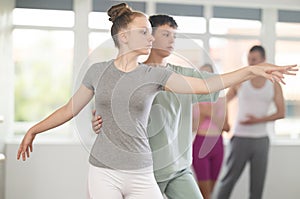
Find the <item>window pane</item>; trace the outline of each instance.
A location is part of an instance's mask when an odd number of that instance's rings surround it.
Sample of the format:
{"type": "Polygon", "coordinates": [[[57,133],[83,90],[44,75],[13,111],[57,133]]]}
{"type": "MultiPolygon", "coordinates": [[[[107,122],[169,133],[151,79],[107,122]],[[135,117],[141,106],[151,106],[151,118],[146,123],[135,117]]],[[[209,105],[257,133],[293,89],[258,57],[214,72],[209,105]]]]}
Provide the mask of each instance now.
{"type": "Polygon", "coordinates": [[[106,32],[108,33],[96,32],[91,32],[89,35],[89,47],[90,51],[91,51],[97,48],[101,44],[105,42],[106,41],[111,39],[110,33],[106,32]]]}
{"type": "MultiPolygon", "coordinates": [[[[300,136],[300,92],[299,88],[300,84],[300,77],[298,74],[297,76],[285,77],[285,81],[287,85],[282,87],[284,96],[286,100],[286,119],[280,120],[276,123],[276,127],[282,129],[277,133],[282,136],[288,136],[296,138],[300,136]]],[[[300,41],[276,41],[276,53],[275,60],[276,64],[282,65],[287,64],[300,64],[299,53],[300,55],[300,48],[299,50],[300,41]]]]}
{"type": "Polygon", "coordinates": [[[92,62],[96,60],[102,61],[104,60],[108,60],[112,59],[116,57],[118,52],[117,48],[114,45],[114,43],[110,35],[110,33],[106,32],[107,33],[99,32],[91,32],[89,35],[89,58],[92,62]]]}
{"type": "Polygon", "coordinates": [[[36,121],[43,118],[59,106],[63,105],[69,99],[71,91],[71,76],[73,52],[73,46],[74,40],[73,32],[69,31],[53,31],[33,30],[15,29],[13,32],[13,56],[15,67],[15,121],[36,121]]]}
{"type": "Polygon", "coordinates": [[[235,39],[215,38],[211,38],[210,41],[210,54],[212,59],[216,65],[216,66],[220,71],[227,72],[234,70],[242,66],[247,65],[247,54],[250,49],[253,45],[257,45],[261,43],[257,40],[243,40],[235,39]]]}
{"type": "Polygon", "coordinates": [[[189,33],[205,33],[206,31],[206,19],[202,17],[196,17],[178,16],[173,16],[173,17],[178,25],[178,29],[180,32],[189,33]]]}
{"type": "MultiPolygon", "coordinates": [[[[215,38],[211,38],[209,42],[210,46],[210,53],[211,57],[214,62],[216,69],[221,73],[229,72],[237,69],[243,66],[247,65],[247,54],[250,49],[253,45],[258,45],[260,42],[257,40],[243,40],[235,39],[215,38]]],[[[235,98],[230,104],[228,117],[229,122],[232,127],[234,123],[237,116],[237,99],[235,98]]],[[[225,137],[227,137],[231,134],[226,134],[225,137]]]]}
{"type": "Polygon", "coordinates": [[[29,9],[19,9],[17,8],[13,10],[13,24],[16,25],[25,25],[44,26],[65,27],[73,27],[74,25],[74,12],[72,11],[65,11],[49,10],[29,9]]]}
{"type": "Polygon", "coordinates": [[[276,30],[277,36],[287,36],[296,37],[300,37],[300,33],[299,35],[300,29],[300,23],[282,23],[278,22],[277,24],[276,22],[276,30]]]}
{"type": "Polygon", "coordinates": [[[214,19],[210,19],[210,33],[214,34],[223,35],[227,34],[240,35],[260,35],[261,23],[260,21],[250,20],[234,19],[230,19],[212,18],[214,19]]]}
{"type": "Polygon", "coordinates": [[[204,64],[205,59],[204,58],[208,57],[207,53],[204,51],[203,46],[203,41],[199,39],[193,39],[184,37],[182,38],[176,38],[175,43],[175,49],[173,53],[168,57],[168,62],[178,65],[188,67],[194,66],[195,67],[199,67],[199,66],[204,64]]]}
{"type": "Polygon", "coordinates": [[[89,14],[89,28],[100,29],[106,29],[110,30],[111,27],[113,22],[109,21],[109,17],[106,12],[92,12],[90,13],[89,14]]]}
{"type": "MultiPolygon", "coordinates": [[[[276,50],[275,63],[279,65],[294,64],[300,64],[300,60],[299,56],[300,52],[299,45],[300,47],[300,41],[277,41],[276,44],[276,50]]],[[[285,77],[285,81],[287,84],[287,86],[283,86],[284,93],[287,100],[296,100],[300,101],[300,91],[297,85],[299,85],[300,87],[300,77],[298,74],[296,77],[292,76],[289,76],[285,77]]]]}

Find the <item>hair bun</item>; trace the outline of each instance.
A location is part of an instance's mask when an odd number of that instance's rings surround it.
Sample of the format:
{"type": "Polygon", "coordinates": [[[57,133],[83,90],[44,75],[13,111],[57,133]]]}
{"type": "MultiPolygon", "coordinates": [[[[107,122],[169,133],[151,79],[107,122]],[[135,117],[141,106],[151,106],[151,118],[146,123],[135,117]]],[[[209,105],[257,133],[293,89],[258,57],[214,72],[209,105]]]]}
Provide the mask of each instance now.
{"type": "Polygon", "coordinates": [[[132,9],[125,3],[121,3],[116,5],[115,5],[110,8],[107,12],[108,16],[110,17],[109,20],[110,21],[114,22],[117,18],[123,15],[131,14],[132,13],[132,9]]]}

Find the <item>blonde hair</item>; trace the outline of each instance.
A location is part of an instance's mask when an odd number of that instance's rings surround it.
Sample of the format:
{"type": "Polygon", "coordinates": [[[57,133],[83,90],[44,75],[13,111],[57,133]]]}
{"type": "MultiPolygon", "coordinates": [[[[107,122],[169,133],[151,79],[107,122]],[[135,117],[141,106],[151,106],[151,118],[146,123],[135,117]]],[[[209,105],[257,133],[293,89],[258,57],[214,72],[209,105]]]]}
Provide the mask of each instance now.
{"type": "Polygon", "coordinates": [[[107,12],[108,16],[110,17],[109,20],[110,22],[111,20],[113,24],[111,28],[111,35],[114,41],[115,45],[115,46],[119,48],[120,46],[118,39],[115,35],[117,35],[121,29],[125,29],[136,17],[146,16],[143,13],[135,11],[133,11],[131,7],[130,7],[125,3],[121,3],[111,7],[107,12]]]}

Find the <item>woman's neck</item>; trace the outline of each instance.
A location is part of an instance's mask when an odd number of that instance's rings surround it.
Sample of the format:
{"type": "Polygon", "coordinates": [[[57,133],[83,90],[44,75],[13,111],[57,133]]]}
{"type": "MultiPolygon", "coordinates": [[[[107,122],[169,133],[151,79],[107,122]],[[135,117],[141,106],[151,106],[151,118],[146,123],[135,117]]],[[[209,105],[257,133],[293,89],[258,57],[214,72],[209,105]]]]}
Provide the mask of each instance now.
{"type": "Polygon", "coordinates": [[[122,54],[119,53],[119,54],[115,60],[114,63],[116,67],[120,70],[125,72],[129,72],[135,69],[138,65],[138,60],[137,62],[138,56],[127,54],[126,55],[122,54]]]}

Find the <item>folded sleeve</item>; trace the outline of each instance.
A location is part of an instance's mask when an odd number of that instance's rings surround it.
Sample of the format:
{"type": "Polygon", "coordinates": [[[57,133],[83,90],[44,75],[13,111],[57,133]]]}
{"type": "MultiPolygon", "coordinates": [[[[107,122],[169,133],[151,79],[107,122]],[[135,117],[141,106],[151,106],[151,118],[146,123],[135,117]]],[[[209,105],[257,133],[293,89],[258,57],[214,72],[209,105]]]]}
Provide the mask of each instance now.
{"type": "Polygon", "coordinates": [[[152,82],[153,82],[158,85],[159,90],[163,90],[167,82],[170,77],[174,72],[170,70],[165,68],[155,67],[149,67],[148,70],[148,74],[152,82]]]}
{"type": "MultiPolygon", "coordinates": [[[[169,65],[169,67],[171,67],[173,71],[177,73],[182,75],[187,76],[204,79],[212,77],[216,75],[216,74],[200,71],[194,68],[190,68],[172,65],[169,65]]],[[[215,93],[205,94],[193,94],[192,101],[193,103],[202,102],[214,102],[217,100],[219,96],[219,92],[213,92],[215,93]]]]}

